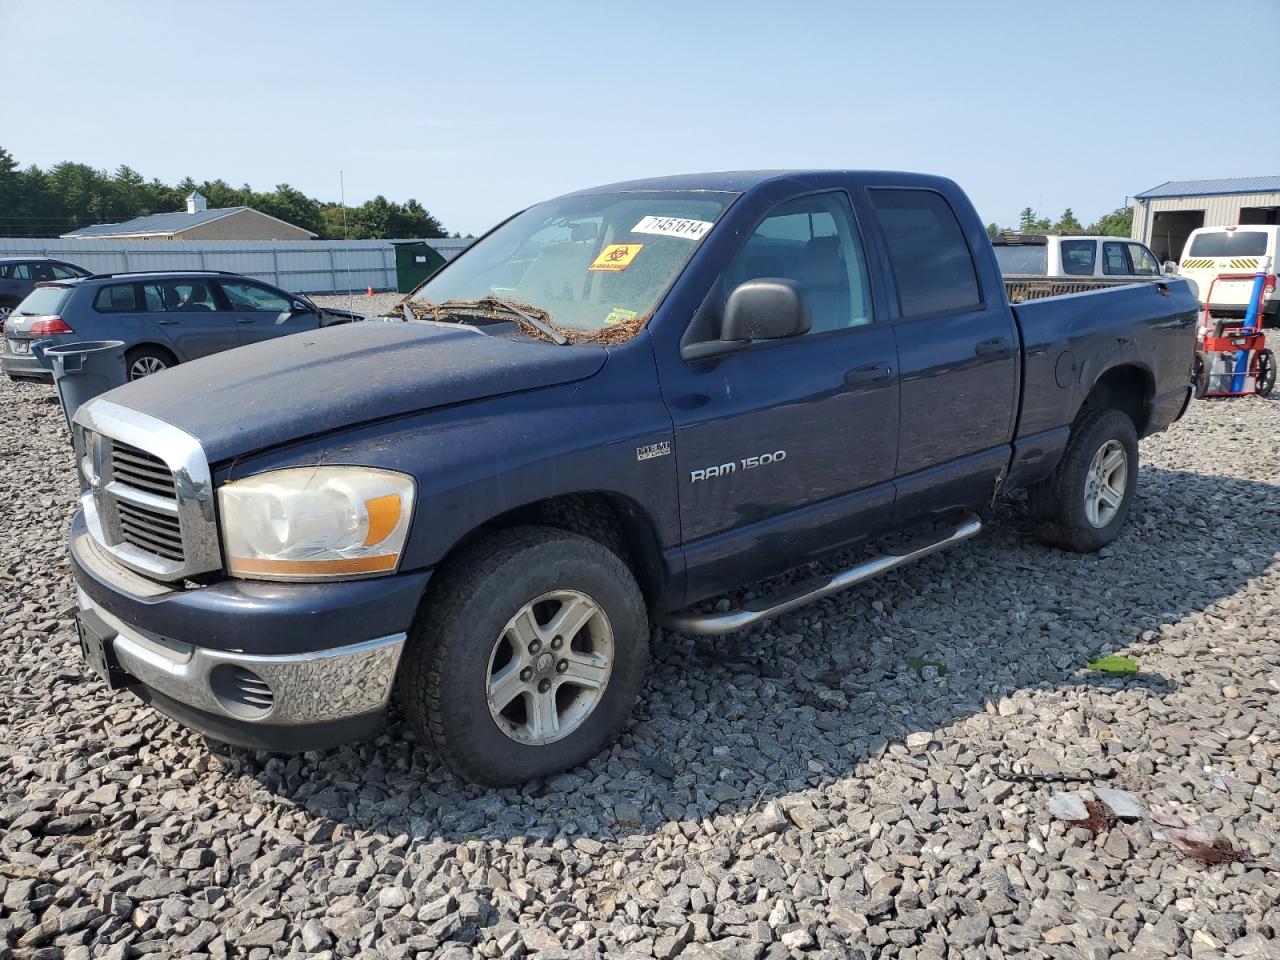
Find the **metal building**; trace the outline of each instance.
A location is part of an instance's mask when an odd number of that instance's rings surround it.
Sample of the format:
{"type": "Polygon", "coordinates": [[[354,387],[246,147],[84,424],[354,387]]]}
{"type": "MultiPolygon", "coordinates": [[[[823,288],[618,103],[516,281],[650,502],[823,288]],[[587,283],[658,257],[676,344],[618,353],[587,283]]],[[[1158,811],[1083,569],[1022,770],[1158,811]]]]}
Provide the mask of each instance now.
{"type": "Polygon", "coordinates": [[[1185,241],[1193,230],[1203,226],[1227,226],[1247,224],[1280,224],[1280,176],[1177,181],[1170,181],[1136,195],[1131,237],[1147,244],[1160,261],[1179,261],[1185,241]]]}

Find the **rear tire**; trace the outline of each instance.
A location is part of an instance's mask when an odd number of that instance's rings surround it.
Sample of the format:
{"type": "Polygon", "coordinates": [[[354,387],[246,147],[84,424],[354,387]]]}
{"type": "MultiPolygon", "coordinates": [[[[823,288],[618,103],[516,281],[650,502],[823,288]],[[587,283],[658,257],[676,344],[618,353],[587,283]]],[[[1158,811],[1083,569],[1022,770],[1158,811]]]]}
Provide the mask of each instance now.
{"type": "Polygon", "coordinates": [[[396,696],[417,733],[452,771],[466,779],[491,786],[515,785],[580,765],[614,740],[624,726],[642,683],[648,655],[649,622],[643,597],[633,575],[615,553],[590,538],[552,528],[527,527],[499,532],[469,547],[442,570],[421,605],[399,671],[396,696]],[[562,615],[570,625],[555,631],[562,615]]]}
{"type": "Polygon", "coordinates": [[[1200,351],[1195,351],[1192,370],[1192,382],[1195,399],[1202,399],[1207,391],[1208,381],[1208,367],[1205,355],[1200,351]]]}
{"type": "Polygon", "coordinates": [[[1085,414],[1073,428],[1063,459],[1050,477],[1029,491],[1029,504],[1039,523],[1036,536],[1045,544],[1076,552],[1094,552],[1114,540],[1128,516],[1136,490],[1139,461],[1136,429],[1128,414],[1112,409],[1102,409],[1085,414]]]}
{"type": "Polygon", "coordinates": [[[128,380],[133,381],[162,371],[176,365],[177,361],[171,354],[160,348],[145,346],[134,348],[126,352],[125,358],[128,380]]]}

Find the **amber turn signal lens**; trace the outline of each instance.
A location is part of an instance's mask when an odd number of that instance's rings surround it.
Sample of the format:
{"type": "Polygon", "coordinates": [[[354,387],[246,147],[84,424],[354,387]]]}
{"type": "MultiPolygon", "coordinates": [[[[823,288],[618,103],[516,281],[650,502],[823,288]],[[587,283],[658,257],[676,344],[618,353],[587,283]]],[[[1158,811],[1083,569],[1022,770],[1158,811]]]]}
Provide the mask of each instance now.
{"type": "Polygon", "coordinates": [[[364,542],[364,546],[372,546],[384,540],[395,528],[399,521],[401,510],[401,498],[396,494],[388,494],[366,500],[365,505],[368,518],[368,529],[364,542]]]}

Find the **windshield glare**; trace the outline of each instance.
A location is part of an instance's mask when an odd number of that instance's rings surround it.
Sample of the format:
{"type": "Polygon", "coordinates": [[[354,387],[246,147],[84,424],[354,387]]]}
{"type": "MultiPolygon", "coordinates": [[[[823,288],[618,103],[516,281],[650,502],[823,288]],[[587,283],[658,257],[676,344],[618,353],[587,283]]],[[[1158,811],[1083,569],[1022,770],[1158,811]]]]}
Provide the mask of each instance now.
{"type": "Polygon", "coordinates": [[[474,302],[495,296],[516,304],[545,311],[554,326],[587,334],[602,333],[629,322],[644,323],[704,237],[736,195],[701,191],[654,191],[574,196],[546,202],[527,209],[473,245],[413,294],[414,303],[474,302]]]}

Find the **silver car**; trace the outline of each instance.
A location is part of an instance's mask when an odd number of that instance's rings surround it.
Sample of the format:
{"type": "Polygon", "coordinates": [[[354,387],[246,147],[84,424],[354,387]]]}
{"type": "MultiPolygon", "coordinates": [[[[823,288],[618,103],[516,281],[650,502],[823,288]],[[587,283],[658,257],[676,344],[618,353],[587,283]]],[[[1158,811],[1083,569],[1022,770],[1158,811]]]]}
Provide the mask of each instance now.
{"type": "Polygon", "coordinates": [[[360,314],[321,308],[304,295],[291,294],[263,282],[223,271],[103,274],[42,283],[23,299],[4,322],[3,371],[13,380],[52,382],[51,371],[33,345],[53,345],[92,340],[122,340],[125,344],[129,379],[137,379],[181,363],[242,345],[363,318],[360,314]]]}

